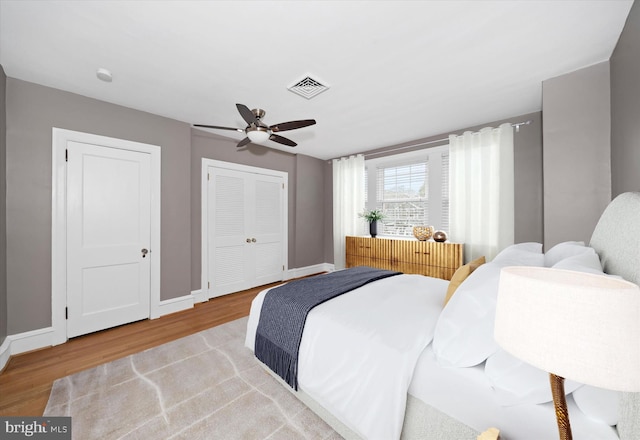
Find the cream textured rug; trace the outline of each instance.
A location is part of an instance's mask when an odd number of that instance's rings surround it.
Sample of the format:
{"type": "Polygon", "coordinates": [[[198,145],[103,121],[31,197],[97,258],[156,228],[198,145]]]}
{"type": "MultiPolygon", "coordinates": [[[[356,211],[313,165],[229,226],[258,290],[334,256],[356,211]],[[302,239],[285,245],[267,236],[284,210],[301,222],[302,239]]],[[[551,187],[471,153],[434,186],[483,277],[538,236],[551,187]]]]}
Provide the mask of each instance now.
{"type": "Polygon", "coordinates": [[[73,439],[190,439],[248,439],[341,439],[339,435],[265,371],[244,344],[247,318],[243,318],[55,381],[44,416],[71,416],[73,439]]]}

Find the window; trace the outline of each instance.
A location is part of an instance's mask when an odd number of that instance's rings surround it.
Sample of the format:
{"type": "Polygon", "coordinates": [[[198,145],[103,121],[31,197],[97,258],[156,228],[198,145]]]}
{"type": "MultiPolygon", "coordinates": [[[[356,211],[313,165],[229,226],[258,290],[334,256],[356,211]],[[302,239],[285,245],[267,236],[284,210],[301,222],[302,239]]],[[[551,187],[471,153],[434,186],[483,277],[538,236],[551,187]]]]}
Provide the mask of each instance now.
{"type": "Polygon", "coordinates": [[[365,177],[365,198],[367,209],[378,209],[384,211],[385,219],[378,225],[379,235],[400,236],[413,236],[413,226],[432,225],[436,229],[448,231],[449,223],[449,190],[448,183],[449,167],[448,146],[424,150],[365,161],[366,172],[365,177]]]}

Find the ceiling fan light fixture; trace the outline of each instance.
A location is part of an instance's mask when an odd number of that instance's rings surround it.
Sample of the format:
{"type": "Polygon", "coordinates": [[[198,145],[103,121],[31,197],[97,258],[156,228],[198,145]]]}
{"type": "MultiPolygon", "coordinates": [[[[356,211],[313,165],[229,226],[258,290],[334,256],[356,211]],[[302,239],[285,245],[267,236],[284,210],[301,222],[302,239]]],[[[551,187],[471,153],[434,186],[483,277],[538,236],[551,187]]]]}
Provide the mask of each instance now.
{"type": "Polygon", "coordinates": [[[254,143],[262,143],[269,139],[270,135],[269,130],[264,127],[255,127],[247,130],[247,137],[254,143]]]}

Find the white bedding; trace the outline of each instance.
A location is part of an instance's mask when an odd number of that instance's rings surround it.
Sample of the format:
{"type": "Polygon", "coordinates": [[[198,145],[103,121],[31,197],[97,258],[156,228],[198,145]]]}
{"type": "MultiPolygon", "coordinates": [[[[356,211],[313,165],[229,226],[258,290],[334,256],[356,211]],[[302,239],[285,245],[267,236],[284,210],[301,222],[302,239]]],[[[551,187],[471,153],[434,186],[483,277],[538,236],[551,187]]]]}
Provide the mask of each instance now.
{"type": "MultiPolygon", "coordinates": [[[[399,437],[402,429],[407,394],[417,359],[432,339],[436,320],[441,311],[449,281],[417,275],[403,274],[374,282],[315,307],[308,315],[299,351],[299,388],[319,403],[343,423],[364,438],[385,440],[399,437]]],[[[265,290],[254,299],[249,318],[245,345],[253,351],[256,331],[265,290]]]]}
{"type": "MultiPolygon", "coordinates": [[[[484,364],[468,368],[445,367],[438,364],[430,344],[419,358],[409,390],[409,394],[480,432],[492,427],[500,428],[502,440],[530,440],[553,439],[558,437],[558,431],[553,403],[502,406],[492,391],[490,382],[484,372],[484,364]]],[[[577,407],[571,396],[567,396],[570,421],[574,438],[589,440],[618,440],[618,435],[614,428],[603,423],[589,418],[577,407]]]]}

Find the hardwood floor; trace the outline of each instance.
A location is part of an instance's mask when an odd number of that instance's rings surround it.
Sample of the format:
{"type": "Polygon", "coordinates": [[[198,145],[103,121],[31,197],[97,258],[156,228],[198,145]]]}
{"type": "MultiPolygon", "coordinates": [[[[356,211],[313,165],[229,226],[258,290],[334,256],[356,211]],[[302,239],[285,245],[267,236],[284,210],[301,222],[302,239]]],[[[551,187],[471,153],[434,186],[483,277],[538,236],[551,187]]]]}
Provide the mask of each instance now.
{"type": "Polygon", "coordinates": [[[59,378],[204,330],[248,315],[251,302],[260,291],[267,287],[279,284],[275,283],[216,298],[207,302],[198,304],[194,308],[169,315],[153,320],[145,320],[74,338],[63,344],[11,357],[6,367],[0,375],[0,416],[41,416],[47,403],[53,382],[59,378]]]}

